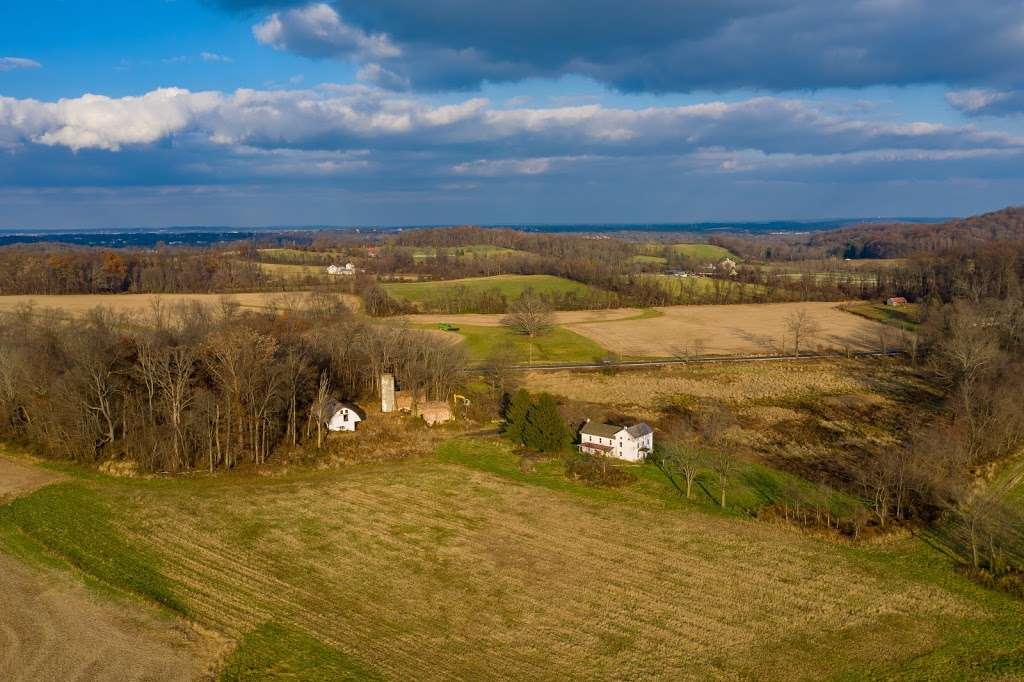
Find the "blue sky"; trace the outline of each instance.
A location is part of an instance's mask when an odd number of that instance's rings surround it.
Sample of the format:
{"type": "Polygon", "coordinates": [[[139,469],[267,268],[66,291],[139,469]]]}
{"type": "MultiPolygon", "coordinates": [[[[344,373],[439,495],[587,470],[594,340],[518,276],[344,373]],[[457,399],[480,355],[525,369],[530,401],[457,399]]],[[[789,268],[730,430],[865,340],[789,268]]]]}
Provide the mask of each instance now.
{"type": "Polygon", "coordinates": [[[0,4],[0,228],[96,226],[652,222],[898,215],[962,215],[1024,203],[1024,3],[999,0],[860,0],[839,4],[808,0],[522,0],[516,3],[493,0],[341,0],[317,3],[267,0],[40,0],[0,4]]]}

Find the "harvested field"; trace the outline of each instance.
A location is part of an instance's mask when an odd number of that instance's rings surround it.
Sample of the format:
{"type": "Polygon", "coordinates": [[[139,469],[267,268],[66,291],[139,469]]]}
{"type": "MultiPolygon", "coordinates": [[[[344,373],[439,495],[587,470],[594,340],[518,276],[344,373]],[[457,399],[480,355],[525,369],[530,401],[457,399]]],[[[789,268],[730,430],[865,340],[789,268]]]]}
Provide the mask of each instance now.
{"type": "MultiPolygon", "coordinates": [[[[565,325],[626,320],[652,316],[651,312],[636,308],[613,308],[615,309],[592,310],[558,311],[554,313],[554,318],[557,324],[565,325]]],[[[504,315],[498,314],[431,314],[425,313],[404,316],[412,324],[434,324],[445,322],[462,325],[493,327],[501,326],[501,321],[504,315]]]]}
{"type": "Polygon", "coordinates": [[[146,607],[89,591],[66,574],[55,570],[28,566],[0,553],[0,679],[10,682],[45,680],[171,680],[180,681],[208,679],[216,658],[218,646],[175,620],[146,607]]]}
{"type": "MultiPolygon", "coordinates": [[[[295,633],[319,656],[388,679],[646,679],[891,677],[911,666],[926,677],[938,670],[992,662],[1019,631],[1022,613],[1012,600],[980,589],[921,555],[929,550],[914,540],[886,550],[850,548],[787,529],[718,513],[702,514],[673,496],[670,503],[633,492],[597,492],[559,477],[558,488],[541,487],[520,472],[507,448],[480,441],[459,441],[435,458],[333,471],[270,477],[244,476],[148,481],[84,479],[65,489],[80,502],[94,499],[118,513],[111,518],[135,551],[154,556],[167,585],[184,609],[204,625],[237,640],[263,631],[295,633]],[[493,457],[518,478],[497,472],[493,457]]],[[[87,555],[95,550],[85,542],[75,550],[87,555]]],[[[75,513],[52,503],[52,514],[75,513]]]]}
{"type": "MultiPolygon", "coordinates": [[[[273,292],[218,294],[139,294],[47,295],[24,295],[0,296],[0,312],[10,312],[23,305],[32,304],[37,310],[58,309],[71,316],[81,315],[99,306],[108,307],[116,311],[135,315],[151,313],[155,301],[159,301],[168,310],[177,305],[194,301],[204,305],[219,306],[224,301],[234,301],[244,308],[268,308],[274,305],[284,308],[292,307],[309,293],[302,291],[288,292],[273,292]]],[[[339,294],[349,306],[358,309],[360,300],[354,296],[339,294]]]]}
{"type": "Polygon", "coordinates": [[[887,334],[889,348],[898,346],[899,333],[876,322],[852,315],[839,309],[839,303],[807,303],[754,304],[709,306],[679,306],[658,308],[662,316],[636,323],[614,321],[581,325],[569,324],[565,326],[612,351],[629,356],[675,357],[703,349],[703,353],[727,355],[792,353],[791,335],[787,328],[787,317],[805,308],[821,328],[820,334],[804,343],[804,350],[820,348],[835,350],[878,350],[880,346],[880,333],[887,334]]]}

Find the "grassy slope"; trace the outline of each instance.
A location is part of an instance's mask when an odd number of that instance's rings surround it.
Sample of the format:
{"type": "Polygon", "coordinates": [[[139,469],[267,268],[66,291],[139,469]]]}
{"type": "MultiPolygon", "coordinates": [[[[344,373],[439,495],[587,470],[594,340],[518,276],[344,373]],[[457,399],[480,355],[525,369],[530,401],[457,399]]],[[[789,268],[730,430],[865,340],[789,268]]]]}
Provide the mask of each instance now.
{"type": "Polygon", "coordinates": [[[878,322],[899,328],[908,331],[915,331],[919,325],[917,321],[917,314],[920,308],[916,305],[909,305],[901,307],[894,307],[881,304],[864,303],[843,308],[853,314],[878,322]]]}
{"type": "MultiPolygon", "coordinates": [[[[483,244],[449,247],[443,249],[449,257],[462,258],[493,257],[497,256],[522,255],[527,253],[519,250],[483,244]]],[[[436,257],[437,249],[425,247],[415,247],[410,249],[415,260],[424,260],[436,257]]]]}
{"type": "Polygon", "coordinates": [[[547,363],[570,362],[589,362],[601,359],[609,353],[604,348],[589,339],[564,328],[556,327],[546,334],[532,338],[514,333],[502,327],[495,327],[460,325],[458,333],[465,338],[465,346],[473,363],[482,362],[493,356],[496,352],[510,349],[521,362],[547,363]]]}
{"type": "Polygon", "coordinates": [[[530,289],[539,294],[555,293],[560,294],[575,292],[582,294],[588,290],[587,286],[567,279],[546,275],[501,275],[490,277],[423,282],[391,283],[383,285],[390,295],[414,302],[426,302],[438,295],[444,289],[463,287],[471,291],[483,291],[496,288],[510,300],[521,296],[524,291],[530,289]]]}
{"type": "Polygon", "coordinates": [[[563,479],[553,463],[525,475],[506,446],[460,440],[442,447],[436,460],[268,478],[244,476],[165,480],[118,480],[92,475],[27,496],[0,521],[66,557],[97,556],[78,565],[126,589],[138,590],[133,571],[107,570],[104,566],[146,564],[193,618],[242,642],[225,669],[224,679],[349,679],[374,675],[393,679],[677,677],[687,669],[703,676],[951,679],[1024,674],[1021,604],[962,579],[918,540],[860,548],[832,544],[790,530],[743,520],[739,492],[733,509],[722,513],[705,501],[682,501],[651,467],[639,467],[640,483],[621,491],[595,490],[563,479]]]}

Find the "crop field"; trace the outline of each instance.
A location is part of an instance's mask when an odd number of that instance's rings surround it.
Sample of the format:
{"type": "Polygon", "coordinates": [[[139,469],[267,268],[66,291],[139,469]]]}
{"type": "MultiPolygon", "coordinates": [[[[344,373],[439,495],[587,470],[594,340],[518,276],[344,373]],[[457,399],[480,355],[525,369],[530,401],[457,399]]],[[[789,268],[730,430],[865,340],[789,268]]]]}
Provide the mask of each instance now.
{"type": "Polygon", "coordinates": [[[0,508],[0,528],[68,558],[117,587],[160,597],[190,619],[240,644],[228,660],[223,679],[257,679],[273,670],[300,679],[627,679],[944,677],[953,669],[984,676],[1020,674],[1023,663],[1019,636],[1024,620],[1019,602],[976,586],[953,572],[918,540],[909,539],[882,546],[850,547],[728,513],[707,512],[645,484],[625,491],[596,490],[542,473],[524,475],[505,446],[477,440],[446,443],[434,457],[386,465],[368,465],[336,471],[147,481],[79,475],[0,508]]]}
{"type": "Polygon", "coordinates": [[[921,306],[914,304],[896,307],[879,304],[864,303],[848,306],[844,309],[850,313],[864,317],[868,319],[909,331],[915,331],[919,325],[921,306]]]}
{"type": "Polygon", "coordinates": [[[328,279],[325,266],[315,265],[285,264],[260,262],[256,264],[263,272],[274,277],[282,279],[289,279],[315,277],[319,279],[328,279]]]}
{"type": "Polygon", "coordinates": [[[698,352],[726,355],[745,354],[773,354],[792,351],[792,342],[787,326],[788,317],[799,310],[806,310],[820,328],[821,332],[804,344],[804,350],[824,349],[837,350],[878,350],[884,334],[889,348],[899,347],[899,332],[885,325],[844,312],[834,303],[800,303],[676,306],[656,309],[663,315],[642,322],[614,321],[566,326],[613,352],[636,357],[675,357],[698,352]]]}
{"type": "Polygon", "coordinates": [[[591,290],[586,285],[566,279],[547,275],[497,275],[499,276],[422,282],[390,283],[382,285],[389,294],[397,298],[419,303],[427,303],[448,291],[461,287],[475,294],[497,288],[508,300],[519,298],[528,288],[539,294],[562,294],[575,293],[583,296],[591,290]]]}
{"type": "MultiPolygon", "coordinates": [[[[233,302],[244,308],[266,309],[271,307],[286,308],[292,307],[309,294],[304,291],[285,292],[238,293],[226,294],[156,294],[26,295],[0,296],[0,312],[11,312],[24,305],[32,305],[37,312],[45,310],[56,310],[65,315],[79,316],[97,307],[106,307],[116,312],[134,315],[151,315],[154,305],[161,305],[168,310],[178,305],[194,302],[204,305],[219,306],[224,302],[233,302]]],[[[340,295],[351,308],[358,309],[359,302],[356,296],[340,295]]]]}

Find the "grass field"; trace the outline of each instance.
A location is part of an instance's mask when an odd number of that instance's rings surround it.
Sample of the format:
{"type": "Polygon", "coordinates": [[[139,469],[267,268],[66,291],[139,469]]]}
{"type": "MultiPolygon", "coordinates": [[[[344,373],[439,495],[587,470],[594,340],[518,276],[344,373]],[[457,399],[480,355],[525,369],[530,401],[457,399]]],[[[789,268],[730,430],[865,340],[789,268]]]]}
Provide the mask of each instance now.
{"type": "Polygon", "coordinates": [[[1011,677],[1024,673],[1021,604],[958,577],[940,557],[915,538],[862,548],[833,543],[783,527],[748,521],[736,506],[725,513],[681,499],[647,467],[638,467],[639,483],[623,490],[596,490],[564,479],[553,465],[542,464],[535,474],[524,473],[506,446],[473,440],[449,442],[433,457],[400,463],[285,475],[143,480],[106,478],[67,467],[72,480],[29,495],[0,513],[0,539],[16,533],[76,562],[87,570],[111,565],[104,577],[119,588],[149,593],[150,573],[193,620],[240,643],[222,673],[222,679],[496,679],[668,679],[731,678],[817,679],[1011,677]]]}
{"type": "Polygon", "coordinates": [[[418,303],[428,303],[452,289],[463,287],[470,292],[475,293],[496,289],[502,293],[507,299],[512,300],[522,295],[528,288],[539,294],[564,294],[575,293],[583,296],[591,290],[586,285],[566,279],[547,275],[497,275],[499,276],[423,282],[389,283],[383,285],[389,294],[397,298],[418,303]]]}
{"type": "Polygon", "coordinates": [[[873,321],[845,313],[834,303],[800,303],[674,306],[656,309],[663,315],[641,322],[615,321],[566,326],[614,352],[633,357],[671,357],[694,353],[701,348],[705,354],[774,354],[792,351],[792,343],[787,326],[788,316],[805,309],[820,326],[821,332],[804,344],[804,351],[819,348],[837,350],[877,350],[880,345],[880,333],[886,333],[889,348],[899,347],[898,332],[873,321]]]}
{"type": "Polygon", "coordinates": [[[844,307],[847,312],[878,322],[899,328],[908,331],[914,331],[918,328],[921,309],[919,305],[907,305],[899,307],[894,307],[881,304],[865,303],[844,307]]]}
{"type": "Polygon", "coordinates": [[[459,335],[463,338],[471,362],[480,363],[500,352],[510,352],[518,362],[529,363],[593,362],[605,357],[608,353],[604,348],[587,338],[562,327],[556,327],[546,334],[531,338],[511,331],[501,326],[475,326],[459,324],[459,332],[451,332],[459,335]]]}
{"type": "Polygon", "coordinates": [[[696,303],[708,303],[729,304],[756,300],[765,296],[767,292],[762,285],[750,283],[743,283],[734,281],[701,277],[678,277],[670,275],[656,274],[649,274],[651,278],[667,291],[685,301],[696,303]]]}
{"type": "MultiPolygon", "coordinates": [[[[448,256],[455,258],[478,258],[499,257],[513,255],[526,255],[524,251],[490,245],[478,244],[443,248],[444,253],[448,256]]],[[[438,250],[434,248],[424,247],[413,247],[409,249],[416,261],[436,258],[438,250]]]]}
{"type": "Polygon", "coordinates": [[[710,244],[692,243],[684,243],[682,244],[675,244],[671,247],[674,252],[686,258],[709,263],[717,263],[726,258],[737,260],[736,256],[726,248],[710,244]]]}

